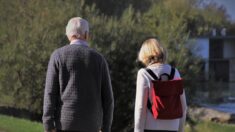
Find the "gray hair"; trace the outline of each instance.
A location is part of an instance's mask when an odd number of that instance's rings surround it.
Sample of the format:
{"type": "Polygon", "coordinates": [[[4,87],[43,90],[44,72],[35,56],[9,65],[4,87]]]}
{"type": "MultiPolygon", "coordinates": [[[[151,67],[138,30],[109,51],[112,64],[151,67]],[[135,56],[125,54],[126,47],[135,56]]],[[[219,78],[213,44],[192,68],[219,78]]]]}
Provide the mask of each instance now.
{"type": "Polygon", "coordinates": [[[75,18],[71,18],[68,22],[67,26],[66,27],[66,35],[69,36],[74,36],[74,35],[78,37],[81,35],[85,35],[86,31],[88,34],[89,30],[89,25],[88,21],[82,18],[78,17],[73,17],[75,18]]]}

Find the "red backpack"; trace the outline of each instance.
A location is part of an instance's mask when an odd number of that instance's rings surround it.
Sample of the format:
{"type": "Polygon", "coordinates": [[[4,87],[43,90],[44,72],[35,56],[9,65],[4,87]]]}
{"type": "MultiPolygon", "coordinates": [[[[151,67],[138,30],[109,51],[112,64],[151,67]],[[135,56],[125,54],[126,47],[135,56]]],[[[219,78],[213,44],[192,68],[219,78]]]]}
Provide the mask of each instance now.
{"type": "Polygon", "coordinates": [[[171,71],[170,75],[165,73],[160,75],[159,79],[156,75],[155,75],[153,71],[147,68],[146,67],[146,71],[155,79],[151,81],[153,85],[152,84],[153,89],[151,93],[152,97],[151,99],[149,97],[147,104],[148,109],[150,110],[153,115],[155,119],[172,119],[181,118],[183,114],[182,113],[182,107],[181,103],[180,96],[183,92],[183,80],[181,79],[173,80],[174,78],[175,72],[175,68],[172,68],[171,71]],[[169,80],[165,81],[161,81],[161,79],[163,75],[167,76],[169,80]]]}

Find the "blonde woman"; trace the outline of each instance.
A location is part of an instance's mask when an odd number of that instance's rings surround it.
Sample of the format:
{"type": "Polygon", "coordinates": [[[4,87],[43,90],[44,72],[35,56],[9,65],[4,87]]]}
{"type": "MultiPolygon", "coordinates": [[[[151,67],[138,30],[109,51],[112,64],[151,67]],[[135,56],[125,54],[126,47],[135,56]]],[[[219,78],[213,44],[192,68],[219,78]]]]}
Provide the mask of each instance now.
{"type": "MultiPolygon", "coordinates": [[[[148,100],[151,104],[151,98],[152,94],[150,94],[153,90],[151,86],[152,85],[151,81],[154,80],[153,76],[149,74],[146,69],[149,69],[158,77],[163,74],[171,74],[172,68],[170,65],[165,63],[167,58],[167,54],[165,49],[162,46],[157,39],[153,38],[151,38],[144,41],[141,47],[138,58],[146,67],[147,68],[141,68],[138,72],[137,78],[136,91],[135,114],[135,122],[134,131],[137,132],[183,132],[184,130],[184,126],[186,115],[186,111],[187,107],[186,102],[185,92],[183,91],[179,98],[181,104],[182,112],[182,116],[178,118],[170,119],[156,119],[153,115],[151,109],[148,108],[148,100]]],[[[176,68],[175,68],[172,80],[180,78],[180,74],[176,68]]],[[[167,80],[166,76],[162,76],[161,80],[167,80]]]]}

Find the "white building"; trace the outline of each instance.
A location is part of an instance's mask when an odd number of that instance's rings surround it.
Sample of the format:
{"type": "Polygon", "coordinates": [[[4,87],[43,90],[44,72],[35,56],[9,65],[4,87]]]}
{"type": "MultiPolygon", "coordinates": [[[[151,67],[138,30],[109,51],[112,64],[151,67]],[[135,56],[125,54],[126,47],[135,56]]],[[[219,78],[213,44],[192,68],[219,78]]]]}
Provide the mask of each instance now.
{"type": "Polygon", "coordinates": [[[203,68],[205,76],[205,80],[207,80],[213,77],[216,81],[222,82],[226,82],[228,85],[229,89],[233,89],[235,92],[235,36],[215,36],[211,37],[201,37],[194,39],[190,40],[195,42],[195,48],[193,49],[193,53],[203,58],[204,62],[204,68],[203,68]]]}

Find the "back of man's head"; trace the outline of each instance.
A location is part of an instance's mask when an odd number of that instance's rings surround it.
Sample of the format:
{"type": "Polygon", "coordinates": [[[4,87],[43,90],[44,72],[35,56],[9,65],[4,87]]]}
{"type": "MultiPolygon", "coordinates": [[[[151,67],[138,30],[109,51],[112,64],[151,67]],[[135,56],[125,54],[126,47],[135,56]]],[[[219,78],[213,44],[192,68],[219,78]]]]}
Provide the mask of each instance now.
{"type": "Polygon", "coordinates": [[[80,17],[73,17],[75,18],[71,18],[68,22],[67,26],[66,27],[66,35],[69,37],[76,36],[78,38],[83,35],[86,35],[89,31],[89,25],[88,21],[80,17]]]}

